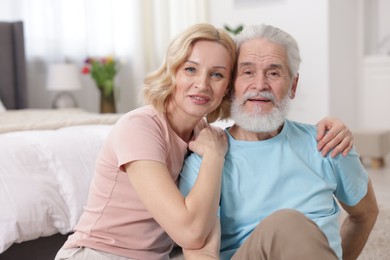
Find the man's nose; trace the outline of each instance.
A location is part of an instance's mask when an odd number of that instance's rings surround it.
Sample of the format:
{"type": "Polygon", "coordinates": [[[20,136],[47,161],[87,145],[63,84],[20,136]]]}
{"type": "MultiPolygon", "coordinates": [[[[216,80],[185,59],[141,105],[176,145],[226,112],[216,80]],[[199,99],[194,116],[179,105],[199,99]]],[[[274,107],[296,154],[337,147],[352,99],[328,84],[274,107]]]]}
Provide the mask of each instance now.
{"type": "Polygon", "coordinates": [[[254,88],[258,89],[259,90],[268,89],[270,87],[269,84],[267,77],[262,73],[257,73],[254,80],[254,85],[253,83],[254,88]]]}

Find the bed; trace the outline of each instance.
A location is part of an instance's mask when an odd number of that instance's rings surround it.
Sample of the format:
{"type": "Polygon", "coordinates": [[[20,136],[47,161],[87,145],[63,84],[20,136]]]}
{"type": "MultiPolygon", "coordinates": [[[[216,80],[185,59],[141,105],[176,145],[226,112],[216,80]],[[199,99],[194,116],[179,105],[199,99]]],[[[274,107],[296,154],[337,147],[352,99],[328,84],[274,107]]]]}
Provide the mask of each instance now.
{"type": "Polygon", "coordinates": [[[0,22],[0,203],[1,207],[0,222],[0,259],[54,259],[55,254],[62,245],[78,220],[87,197],[90,181],[94,172],[94,166],[97,155],[104,140],[113,125],[119,118],[120,114],[102,114],[92,113],[79,109],[65,109],[57,110],[28,108],[27,99],[28,88],[26,83],[26,65],[24,50],[23,22],[0,22]]]}

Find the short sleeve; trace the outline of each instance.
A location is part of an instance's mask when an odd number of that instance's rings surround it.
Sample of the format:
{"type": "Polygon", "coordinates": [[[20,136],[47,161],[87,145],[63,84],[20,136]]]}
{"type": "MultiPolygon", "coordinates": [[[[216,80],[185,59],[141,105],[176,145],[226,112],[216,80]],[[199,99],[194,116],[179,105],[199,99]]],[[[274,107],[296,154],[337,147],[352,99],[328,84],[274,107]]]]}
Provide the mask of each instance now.
{"type": "Polygon", "coordinates": [[[180,190],[184,197],[188,195],[188,194],[191,190],[197,179],[202,160],[200,156],[195,153],[191,153],[185,160],[182,170],[180,174],[180,179],[179,186],[180,190]]]}
{"type": "Polygon", "coordinates": [[[333,167],[336,172],[337,187],[335,193],[336,198],[342,202],[350,206],[354,206],[366,195],[368,187],[368,173],[360,162],[359,155],[354,148],[353,148],[346,157],[339,155],[333,162],[333,167]]]}
{"type": "Polygon", "coordinates": [[[111,138],[112,144],[112,148],[118,163],[118,167],[124,172],[123,165],[129,162],[137,160],[152,160],[164,163],[166,163],[167,149],[164,139],[164,130],[160,123],[152,117],[140,114],[141,115],[134,115],[121,118],[115,126],[113,130],[111,138]]]}

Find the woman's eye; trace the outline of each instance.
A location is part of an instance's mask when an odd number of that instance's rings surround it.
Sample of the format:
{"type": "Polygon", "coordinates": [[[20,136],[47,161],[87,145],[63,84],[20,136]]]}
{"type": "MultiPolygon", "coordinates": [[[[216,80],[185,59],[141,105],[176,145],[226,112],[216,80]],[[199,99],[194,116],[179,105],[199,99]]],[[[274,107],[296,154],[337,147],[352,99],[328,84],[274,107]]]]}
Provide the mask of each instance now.
{"type": "Polygon", "coordinates": [[[224,78],[224,77],[221,73],[217,72],[214,72],[216,73],[212,73],[211,76],[214,77],[220,78],[224,78]]]}
{"type": "Polygon", "coordinates": [[[197,70],[193,67],[187,67],[186,66],[185,71],[191,72],[195,72],[197,70]]]}

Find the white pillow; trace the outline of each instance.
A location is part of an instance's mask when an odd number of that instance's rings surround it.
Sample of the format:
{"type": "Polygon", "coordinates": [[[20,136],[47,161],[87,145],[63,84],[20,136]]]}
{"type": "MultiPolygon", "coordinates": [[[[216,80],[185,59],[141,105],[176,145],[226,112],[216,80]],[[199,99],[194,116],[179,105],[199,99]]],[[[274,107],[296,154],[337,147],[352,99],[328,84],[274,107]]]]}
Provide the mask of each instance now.
{"type": "Polygon", "coordinates": [[[0,112],[5,112],[6,110],[6,109],[0,99],[0,112]]]}

